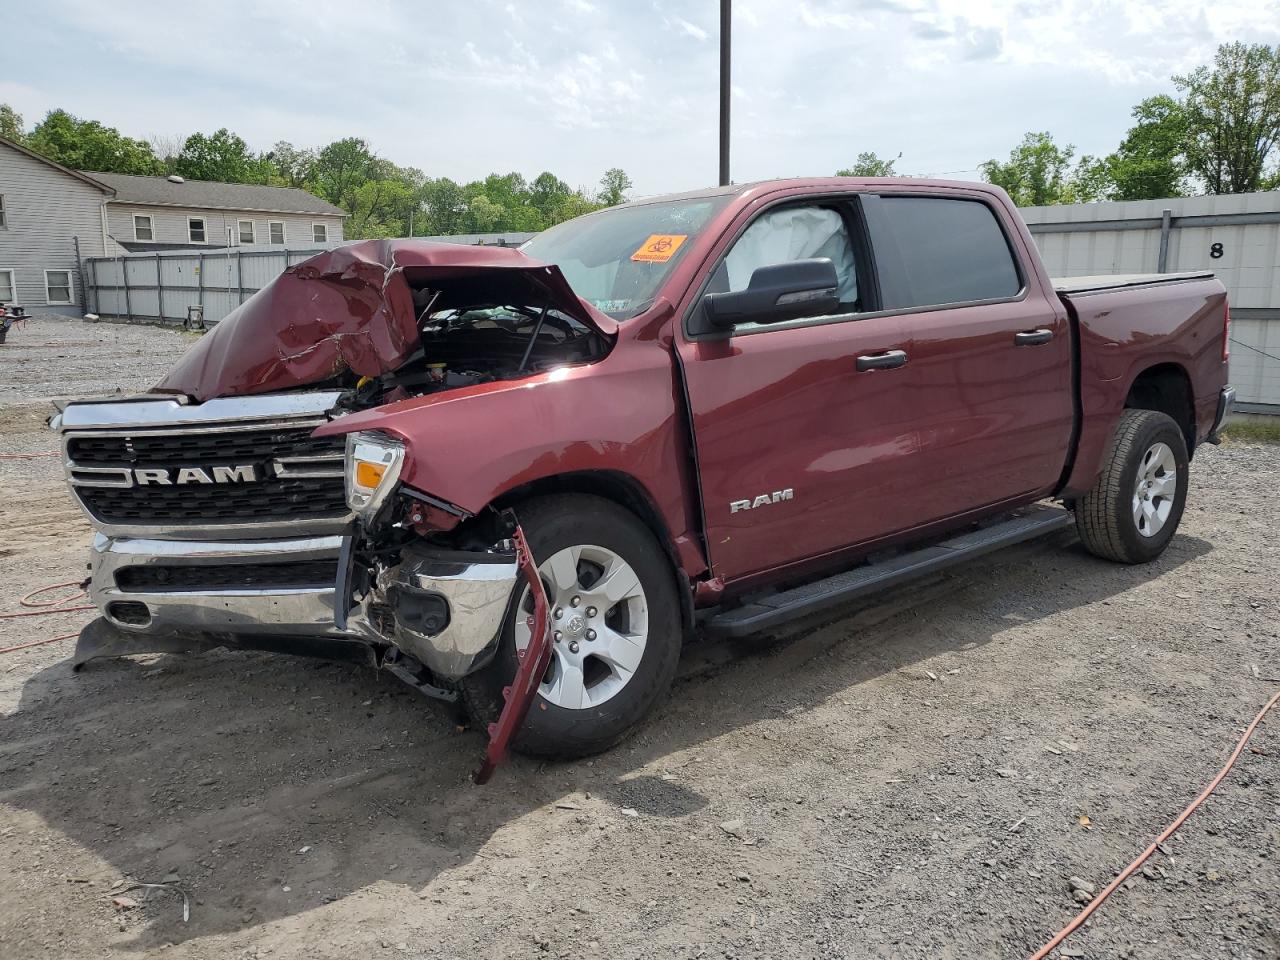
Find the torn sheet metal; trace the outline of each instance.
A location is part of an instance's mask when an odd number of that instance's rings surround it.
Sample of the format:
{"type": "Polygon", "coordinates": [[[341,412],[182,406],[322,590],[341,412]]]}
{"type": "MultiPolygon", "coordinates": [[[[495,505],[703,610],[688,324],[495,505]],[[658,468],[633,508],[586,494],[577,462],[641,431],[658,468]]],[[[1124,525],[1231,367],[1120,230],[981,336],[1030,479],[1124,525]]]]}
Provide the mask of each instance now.
{"type": "Polygon", "coordinates": [[[362,241],[319,254],[284,271],[223,320],[182,358],[152,390],[185,394],[200,402],[217,397],[263,393],[325,382],[347,371],[371,378],[397,369],[420,346],[411,286],[426,286],[456,278],[473,279],[487,271],[522,271],[553,307],[609,335],[616,333],[617,323],[576,296],[558,268],[530,258],[514,249],[399,239],[362,241]]]}
{"type": "Polygon", "coordinates": [[[548,629],[549,604],[537,565],[522,528],[517,523],[513,534],[519,566],[528,583],[534,604],[529,645],[522,651],[517,651],[519,663],[511,684],[503,689],[504,705],[497,721],[488,726],[489,742],[480,766],[473,772],[473,780],[478,785],[486,783],[506,755],[510,744],[523,724],[549,666],[553,651],[551,637],[548,629]]]}

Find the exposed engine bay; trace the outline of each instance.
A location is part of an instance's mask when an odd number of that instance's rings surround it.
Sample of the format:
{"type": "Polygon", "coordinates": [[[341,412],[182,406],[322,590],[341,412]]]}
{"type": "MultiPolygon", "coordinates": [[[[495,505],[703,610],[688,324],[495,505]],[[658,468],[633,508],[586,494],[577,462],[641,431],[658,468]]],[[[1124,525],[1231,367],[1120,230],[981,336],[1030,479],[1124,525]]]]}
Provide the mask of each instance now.
{"type": "Polygon", "coordinates": [[[491,276],[482,284],[455,281],[435,287],[412,288],[419,345],[398,369],[376,377],[342,378],[354,380],[350,407],[363,409],[435,392],[542,372],[559,366],[591,362],[605,356],[609,344],[596,330],[548,303],[520,274],[496,283],[491,276]]]}

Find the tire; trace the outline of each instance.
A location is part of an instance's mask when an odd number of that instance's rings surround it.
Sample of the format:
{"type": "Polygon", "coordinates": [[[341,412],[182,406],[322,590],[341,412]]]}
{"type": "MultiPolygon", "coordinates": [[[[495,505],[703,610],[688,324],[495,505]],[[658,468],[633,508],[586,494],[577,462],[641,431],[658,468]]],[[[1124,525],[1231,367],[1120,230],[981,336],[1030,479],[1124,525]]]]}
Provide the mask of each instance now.
{"type": "MultiPolygon", "coordinates": [[[[559,606],[563,618],[550,620],[550,628],[564,627],[546,678],[513,745],[518,752],[541,757],[578,758],[605,751],[632,733],[659,703],[673,682],[683,641],[681,609],[671,564],[648,528],[630,512],[604,498],[587,495],[561,495],[531,500],[515,510],[542,574],[552,612],[559,606]],[[545,566],[551,558],[581,550],[575,569],[586,598],[595,569],[601,569],[597,582],[604,582],[611,553],[633,571],[641,594],[621,601],[606,612],[584,600],[577,611],[569,606],[568,594],[559,590],[545,566]],[[644,639],[638,664],[628,659],[629,677],[622,679],[623,668],[594,656],[619,642],[616,635],[631,636],[643,620],[644,639]],[[555,699],[571,702],[579,685],[568,677],[583,678],[581,698],[597,698],[600,702],[581,702],[576,708],[558,704],[555,699]],[[588,640],[582,622],[573,622],[579,611],[601,629],[588,640]],[[574,662],[583,664],[581,673],[574,673],[574,662]],[[615,628],[605,629],[605,617],[615,628]]],[[[463,703],[480,729],[497,720],[503,706],[502,690],[515,676],[517,640],[528,641],[527,619],[533,606],[522,578],[503,626],[498,649],[489,665],[459,681],[463,703]]]]}
{"type": "Polygon", "coordinates": [[[1075,503],[1076,525],[1079,537],[1090,552],[1105,559],[1130,564],[1149,562],[1161,555],[1175,533],[1183,513],[1188,488],[1189,460],[1184,434],[1172,418],[1161,412],[1131,409],[1125,411],[1117,427],[1102,470],[1091,490],[1075,503]],[[1174,485],[1171,497],[1167,495],[1170,474],[1174,485]]]}

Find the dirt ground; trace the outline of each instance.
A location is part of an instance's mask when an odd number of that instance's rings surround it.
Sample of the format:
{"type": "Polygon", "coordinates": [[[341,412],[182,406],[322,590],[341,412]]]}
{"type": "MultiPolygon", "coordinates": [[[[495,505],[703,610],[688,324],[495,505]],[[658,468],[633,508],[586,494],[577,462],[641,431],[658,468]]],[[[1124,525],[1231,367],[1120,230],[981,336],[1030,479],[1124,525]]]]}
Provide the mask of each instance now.
{"type": "MultiPolygon", "coordinates": [[[[2,958],[699,957],[1025,957],[1076,912],[1069,877],[1104,886],[1214,775],[1280,675],[1279,446],[1229,443],[1197,453],[1187,516],[1164,558],[1134,569],[1091,559],[1069,535],[1016,548],[849,611],[842,620],[771,643],[690,645],[671,698],[638,737],[594,761],[543,765],[516,758],[482,789],[467,781],[483,745],[442,706],[370,670],[265,655],[224,653],[98,661],[76,676],[67,666],[71,640],[0,656],[0,950],[2,958]],[[190,893],[189,923],[177,892],[124,888],[136,881],[172,883],[190,893]]],[[[1224,784],[1143,872],[1065,944],[1065,957],[1280,957],[1280,716],[1272,716],[1224,784]]],[[[72,321],[34,321],[0,348],[0,451],[53,451],[43,420],[52,398],[134,389],[152,381],[191,341],[180,332],[72,321]]],[[[56,457],[1,461],[5,613],[31,588],[81,577],[90,530],[64,491],[56,457]]],[[[89,614],[0,620],[0,647],[75,630],[89,614]]]]}

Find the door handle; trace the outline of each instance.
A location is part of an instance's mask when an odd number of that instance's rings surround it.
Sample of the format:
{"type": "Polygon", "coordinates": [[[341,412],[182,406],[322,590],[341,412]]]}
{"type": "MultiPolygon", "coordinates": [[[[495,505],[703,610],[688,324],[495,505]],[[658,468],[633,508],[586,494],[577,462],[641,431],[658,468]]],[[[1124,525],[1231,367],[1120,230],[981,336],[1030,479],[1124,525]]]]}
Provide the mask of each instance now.
{"type": "Polygon", "coordinates": [[[1048,329],[1040,329],[1015,333],[1015,345],[1023,346],[1034,345],[1041,345],[1050,342],[1053,337],[1053,331],[1048,329]]]}
{"type": "Polygon", "coordinates": [[[856,370],[860,372],[865,371],[885,369],[891,369],[903,366],[909,360],[904,350],[889,350],[875,354],[858,356],[856,360],[856,370]]]}

